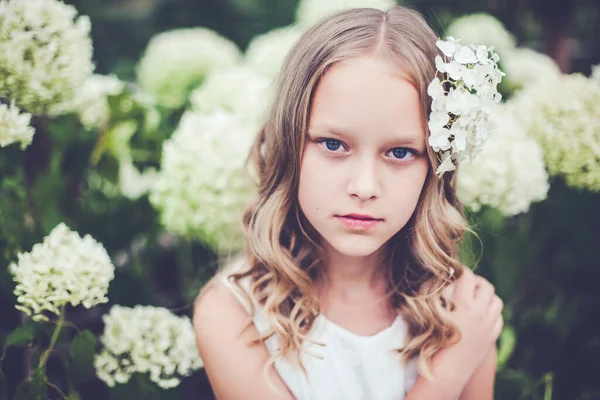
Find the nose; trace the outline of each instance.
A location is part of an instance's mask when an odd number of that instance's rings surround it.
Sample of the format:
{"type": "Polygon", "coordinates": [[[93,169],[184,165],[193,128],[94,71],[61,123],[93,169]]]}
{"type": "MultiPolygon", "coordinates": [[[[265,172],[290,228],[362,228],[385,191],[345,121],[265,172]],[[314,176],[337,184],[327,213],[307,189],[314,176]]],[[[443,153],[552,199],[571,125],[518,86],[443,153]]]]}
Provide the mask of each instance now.
{"type": "Polygon", "coordinates": [[[354,167],[349,169],[350,174],[348,179],[347,188],[348,194],[352,197],[358,198],[362,201],[379,198],[381,189],[380,182],[380,177],[378,176],[376,162],[373,160],[363,160],[354,164],[354,167]]]}

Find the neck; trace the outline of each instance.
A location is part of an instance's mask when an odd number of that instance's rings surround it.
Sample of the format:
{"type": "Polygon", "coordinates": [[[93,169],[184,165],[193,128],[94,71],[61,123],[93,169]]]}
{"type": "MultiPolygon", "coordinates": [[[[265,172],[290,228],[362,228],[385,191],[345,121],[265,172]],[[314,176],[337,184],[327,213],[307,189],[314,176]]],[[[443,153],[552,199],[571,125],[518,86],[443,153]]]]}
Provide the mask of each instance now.
{"type": "Polygon", "coordinates": [[[362,257],[354,257],[345,255],[326,245],[326,254],[324,257],[319,281],[317,285],[319,292],[326,293],[328,298],[335,297],[351,302],[353,301],[360,302],[367,298],[384,295],[387,290],[388,273],[385,257],[385,252],[380,250],[370,255],[362,257]]]}

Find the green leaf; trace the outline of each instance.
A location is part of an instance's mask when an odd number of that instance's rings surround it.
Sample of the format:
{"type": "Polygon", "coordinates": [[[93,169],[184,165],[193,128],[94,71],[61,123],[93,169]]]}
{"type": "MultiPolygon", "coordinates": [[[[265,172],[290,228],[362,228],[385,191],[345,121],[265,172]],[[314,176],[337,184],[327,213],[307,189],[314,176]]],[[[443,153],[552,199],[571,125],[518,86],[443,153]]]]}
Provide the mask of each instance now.
{"type": "Polygon", "coordinates": [[[44,366],[39,366],[32,372],[29,397],[34,400],[47,400],[47,379],[44,366]]]}
{"type": "Polygon", "coordinates": [[[514,351],[516,346],[516,332],[512,326],[507,325],[504,328],[500,336],[498,352],[497,359],[497,368],[500,369],[504,367],[514,351]]]}
{"type": "Polygon", "coordinates": [[[30,343],[33,339],[35,334],[35,324],[29,323],[18,327],[6,337],[6,347],[10,346],[21,347],[25,346],[30,343]]]}
{"type": "Polygon", "coordinates": [[[66,398],[66,400],[81,400],[81,398],[79,394],[75,389],[71,389],[70,393],[69,394],[66,398]]]}
{"type": "Polygon", "coordinates": [[[85,330],[74,339],[71,345],[69,352],[72,360],[69,366],[69,373],[70,375],[76,383],[84,383],[93,377],[94,369],[93,363],[97,339],[91,331],[85,330]]]}

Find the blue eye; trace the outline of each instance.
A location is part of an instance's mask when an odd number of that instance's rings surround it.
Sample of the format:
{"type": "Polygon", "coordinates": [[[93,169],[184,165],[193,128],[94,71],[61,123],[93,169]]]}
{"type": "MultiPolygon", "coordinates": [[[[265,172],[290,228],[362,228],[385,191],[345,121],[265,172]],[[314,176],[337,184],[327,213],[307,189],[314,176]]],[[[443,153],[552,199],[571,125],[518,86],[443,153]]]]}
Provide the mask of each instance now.
{"type": "Polygon", "coordinates": [[[414,150],[410,149],[411,148],[399,147],[401,148],[396,148],[392,149],[389,153],[391,153],[394,159],[399,161],[406,162],[410,161],[411,160],[419,154],[414,150]]]}
{"type": "Polygon", "coordinates": [[[396,158],[401,159],[405,158],[408,152],[408,149],[406,148],[394,148],[392,151],[392,153],[396,158]]]}
{"type": "Polygon", "coordinates": [[[342,145],[340,141],[339,140],[331,139],[321,139],[317,141],[320,143],[325,143],[326,148],[330,151],[337,151],[342,145]]]}

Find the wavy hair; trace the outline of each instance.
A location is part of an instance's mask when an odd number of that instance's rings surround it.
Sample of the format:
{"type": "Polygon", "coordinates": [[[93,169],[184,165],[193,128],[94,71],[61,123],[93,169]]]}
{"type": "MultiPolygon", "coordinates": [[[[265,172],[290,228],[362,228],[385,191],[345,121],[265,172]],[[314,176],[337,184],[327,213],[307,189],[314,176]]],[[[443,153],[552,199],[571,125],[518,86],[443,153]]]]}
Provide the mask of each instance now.
{"type": "MultiPolygon", "coordinates": [[[[346,59],[372,54],[402,69],[419,93],[423,121],[426,128],[431,105],[426,86],[436,76],[435,57],[440,53],[435,44],[438,38],[419,13],[401,6],[397,6],[386,12],[368,8],[347,10],[323,19],[304,34],[287,55],[277,83],[277,91],[266,121],[256,138],[248,158],[248,166],[257,178],[258,196],[243,214],[243,225],[247,241],[243,268],[229,275],[241,290],[240,279],[249,279],[251,283],[248,293],[261,308],[270,322],[271,330],[255,339],[257,343],[274,335],[278,336],[279,350],[270,359],[265,368],[274,363],[277,357],[295,358],[304,371],[300,356],[302,344],[319,313],[319,302],[313,291],[313,282],[318,276],[322,253],[315,231],[303,215],[297,201],[301,160],[313,96],[322,76],[336,63],[346,59]]],[[[385,244],[385,259],[389,264],[389,287],[391,303],[409,324],[409,341],[399,352],[406,358],[418,357],[418,371],[430,378],[430,360],[437,351],[456,342],[460,334],[457,327],[448,319],[446,312],[451,304],[442,297],[443,289],[462,274],[463,268],[457,257],[459,243],[468,229],[461,206],[456,197],[452,172],[438,179],[434,172],[440,162],[437,154],[427,145],[430,164],[424,187],[415,210],[407,224],[385,244]]]]}

